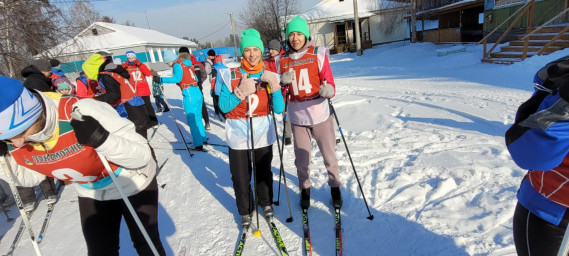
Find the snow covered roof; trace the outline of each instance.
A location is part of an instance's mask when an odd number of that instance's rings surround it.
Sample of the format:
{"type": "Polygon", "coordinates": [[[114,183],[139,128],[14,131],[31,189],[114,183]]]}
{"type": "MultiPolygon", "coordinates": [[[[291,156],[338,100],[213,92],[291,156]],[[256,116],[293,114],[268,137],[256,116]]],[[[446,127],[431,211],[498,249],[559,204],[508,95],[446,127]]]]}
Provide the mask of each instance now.
{"type": "Polygon", "coordinates": [[[172,36],[153,30],[135,27],[102,22],[95,22],[81,32],[75,37],[52,48],[48,51],[58,56],[71,55],[79,53],[89,53],[101,50],[110,50],[141,46],[166,47],[176,47],[185,46],[193,48],[197,48],[197,44],[191,41],[172,36]]]}
{"type": "MultiPolygon", "coordinates": [[[[349,0],[340,1],[338,0],[323,0],[312,8],[301,14],[300,16],[307,20],[308,23],[320,21],[340,21],[353,19],[354,15],[354,10],[353,1],[349,0]]],[[[369,17],[374,15],[374,13],[382,10],[400,7],[404,5],[409,5],[406,3],[402,3],[393,1],[377,0],[358,0],[358,16],[361,18],[369,17]]]]}

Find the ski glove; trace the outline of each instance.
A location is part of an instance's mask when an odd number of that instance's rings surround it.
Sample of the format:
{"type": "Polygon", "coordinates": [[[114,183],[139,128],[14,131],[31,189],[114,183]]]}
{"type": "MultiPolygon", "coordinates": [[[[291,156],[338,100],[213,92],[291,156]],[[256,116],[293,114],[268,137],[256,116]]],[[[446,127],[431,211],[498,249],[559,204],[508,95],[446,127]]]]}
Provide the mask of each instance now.
{"type": "Polygon", "coordinates": [[[320,96],[324,98],[328,98],[329,99],[333,97],[335,93],[335,90],[333,86],[329,84],[325,83],[324,84],[320,86],[319,93],[320,96]]]}
{"type": "Polygon", "coordinates": [[[0,141],[0,157],[3,156],[7,155],[8,154],[8,150],[7,143],[3,141],[0,141]]]}
{"type": "Polygon", "coordinates": [[[281,75],[281,82],[283,85],[287,85],[291,83],[295,80],[295,73],[293,69],[289,69],[289,70],[281,75]]]}
{"type": "Polygon", "coordinates": [[[154,75],[153,78],[153,82],[158,83],[162,82],[160,81],[161,79],[159,75],[154,75]]]}
{"type": "Polygon", "coordinates": [[[279,84],[279,82],[277,80],[277,74],[273,72],[265,70],[261,76],[260,79],[262,82],[266,82],[270,88],[270,92],[273,93],[279,91],[280,91],[281,87],[279,84]]]}
{"type": "Polygon", "coordinates": [[[246,77],[242,78],[238,87],[234,90],[234,94],[241,100],[244,100],[247,96],[252,94],[256,92],[256,87],[255,80],[252,78],[244,78],[246,77]]]}
{"type": "Polygon", "coordinates": [[[94,148],[97,148],[105,142],[109,135],[109,132],[101,125],[99,121],[90,116],[82,115],[82,121],[74,119],[71,122],[75,135],[79,143],[85,145],[90,145],[94,148]]]}

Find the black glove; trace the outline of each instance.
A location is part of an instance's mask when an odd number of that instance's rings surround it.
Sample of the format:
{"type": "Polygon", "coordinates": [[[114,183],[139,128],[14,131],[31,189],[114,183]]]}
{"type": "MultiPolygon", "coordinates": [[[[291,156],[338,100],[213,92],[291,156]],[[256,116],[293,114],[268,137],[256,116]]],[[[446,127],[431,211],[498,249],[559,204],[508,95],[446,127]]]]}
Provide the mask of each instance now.
{"type": "Polygon", "coordinates": [[[3,156],[7,155],[8,154],[8,150],[7,143],[3,141],[0,141],[0,157],[3,156]]]}
{"type": "Polygon", "coordinates": [[[105,142],[109,135],[109,132],[96,120],[90,116],[83,115],[82,117],[83,121],[72,119],[71,123],[77,139],[80,144],[86,145],[90,145],[95,148],[99,147],[99,146],[105,142]]]}
{"type": "Polygon", "coordinates": [[[153,77],[153,81],[156,83],[160,83],[161,81],[160,80],[160,76],[158,75],[154,75],[153,77]]]}

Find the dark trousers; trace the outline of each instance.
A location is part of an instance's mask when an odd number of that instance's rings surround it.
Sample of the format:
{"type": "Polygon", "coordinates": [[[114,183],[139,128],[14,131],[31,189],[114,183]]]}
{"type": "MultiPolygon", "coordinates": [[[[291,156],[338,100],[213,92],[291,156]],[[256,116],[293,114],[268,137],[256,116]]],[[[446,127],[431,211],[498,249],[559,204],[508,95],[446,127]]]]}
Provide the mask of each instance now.
{"type": "Polygon", "coordinates": [[[220,121],[225,121],[221,119],[224,119],[225,117],[222,111],[220,110],[219,105],[219,95],[213,95],[213,102],[215,113],[220,119],[220,121]]]}
{"type": "MultiPolygon", "coordinates": [[[[154,255],[134,220],[123,200],[98,201],[90,198],[79,197],[79,205],[82,229],[86,242],[89,256],[99,256],[119,255],[119,237],[121,220],[124,216],[134,247],[140,256],[154,255]]],[[[158,223],[158,187],[155,177],[150,185],[144,190],[128,198],[160,255],[166,255],[159,236],[158,223]]]]}
{"type": "MultiPolygon", "coordinates": [[[[229,160],[230,170],[232,177],[233,186],[236,198],[236,202],[239,214],[244,215],[252,213],[255,205],[253,198],[254,195],[251,188],[251,177],[252,171],[250,157],[250,150],[236,150],[229,148],[229,160]]],[[[256,180],[257,181],[255,186],[260,206],[267,206],[272,204],[273,192],[273,180],[271,168],[271,163],[273,156],[272,144],[269,146],[253,150],[255,154],[256,171],[257,175],[256,180]]]]}
{"type": "Polygon", "coordinates": [[[157,109],[161,109],[168,110],[169,108],[162,96],[154,96],[155,102],[157,109]]]}
{"type": "Polygon", "coordinates": [[[142,96],[140,97],[144,100],[146,109],[148,114],[151,125],[153,126],[157,124],[158,124],[158,122],[155,111],[151,104],[150,96],[142,96]]]}
{"type": "Polygon", "coordinates": [[[558,227],[540,218],[532,213],[519,203],[518,203],[515,210],[513,221],[513,228],[514,240],[517,253],[519,256],[540,255],[546,256],[551,255],[557,255],[559,249],[562,242],[567,225],[569,221],[569,214],[567,211],[558,227]]]}
{"type": "Polygon", "coordinates": [[[149,117],[148,111],[147,111],[145,106],[144,105],[136,106],[130,105],[130,103],[126,102],[124,104],[125,109],[128,114],[128,119],[134,123],[136,132],[141,135],[145,138],[147,138],[147,129],[151,127],[149,117]]]}
{"type": "MultiPolygon", "coordinates": [[[[17,189],[23,204],[35,203],[36,199],[36,196],[35,191],[33,187],[25,187],[17,186],[17,189]]],[[[55,194],[56,186],[55,188],[54,178],[48,177],[47,177],[39,185],[43,193],[44,197],[44,198],[48,198],[50,196],[57,195],[55,194]]]]}
{"type": "MultiPolygon", "coordinates": [[[[205,100],[203,100],[202,103],[202,117],[206,125],[209,124],[209,118],[207,109],[205,104],[205,100]]],[[[202,94],[203,97],[203,86],[202,88],[203,81],[199,81],[201,82],[198,82],[198,86],[200,89],[200,91],[202,94]]]]}

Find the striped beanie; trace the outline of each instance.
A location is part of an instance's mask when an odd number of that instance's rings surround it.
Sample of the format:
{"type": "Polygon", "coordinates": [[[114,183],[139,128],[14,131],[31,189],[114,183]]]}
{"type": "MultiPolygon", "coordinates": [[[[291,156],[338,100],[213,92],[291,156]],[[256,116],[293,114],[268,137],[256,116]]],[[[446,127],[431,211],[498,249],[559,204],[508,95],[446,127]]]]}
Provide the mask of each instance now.
{"type": "Polygon", "coordinates": [[[42,106],[37,97],[24,87],[20,81],[10,78],[4,76],[0,76],[0,87],[3,88],[3,92],[0,96],[0,140],[4,140],[12,138],[23,132],[33,124],[38,119],[42,112],[42,106]]]}

